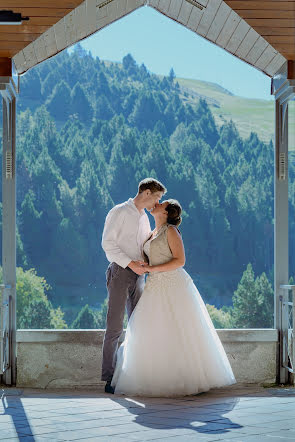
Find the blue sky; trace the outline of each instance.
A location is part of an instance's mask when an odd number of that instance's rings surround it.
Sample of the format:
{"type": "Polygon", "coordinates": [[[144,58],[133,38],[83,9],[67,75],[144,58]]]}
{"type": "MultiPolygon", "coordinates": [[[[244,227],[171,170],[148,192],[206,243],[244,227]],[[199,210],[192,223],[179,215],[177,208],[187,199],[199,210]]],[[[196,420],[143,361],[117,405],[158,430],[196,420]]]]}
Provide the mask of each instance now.
{"type": "Polygon", "coordinates": [[[178,77],[190,78],[213,82],[219,84],[236,95],[252,98],[272,99],[270,92],[270,78],[252,67],[184,27],[161,14],[150,7],[143,7],[103,29],[94,35],[81,42],[82,46],[93,54],[104,60],[119,61],[128,53],[132,55],[138,64],[144,63],[149,70],[154,73],[167,75],[172,66],[178,77]]]}

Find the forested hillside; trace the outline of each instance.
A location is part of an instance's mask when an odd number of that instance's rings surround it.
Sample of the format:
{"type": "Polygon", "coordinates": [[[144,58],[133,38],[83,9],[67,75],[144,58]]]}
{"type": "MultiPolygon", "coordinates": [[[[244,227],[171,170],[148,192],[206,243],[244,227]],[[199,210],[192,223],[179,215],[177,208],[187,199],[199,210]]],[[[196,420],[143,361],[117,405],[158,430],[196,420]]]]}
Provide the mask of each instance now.
{"type": "MultiPolygon", "coordinates": [[[[121,64],[107,63],[93,57],[78,45],[71,55],[66,51],[34,68],[21,78],[21,90],[18,106],[17,139],[17,181],[18,265],[26,269],[34,267],[52,287],[48,295],[54,305],[61,305],[72,320],[77,309],[86,304],[98,307],[105,297],[105,272],[107,264],[100,242],[105,216],[113,205],[135,195],[138,181],[149,175],[160,180],[168,187],[168,197],[178,198],[185,210],[181,227],[187,255],[186,269],[194,278],[206,302],[219,306],[231,304],[233,293],[249,262],[257,274],[265,271],[271,281],[273,260],[273,146],[260,141],[255,133],[243,140],[232,121],[218,129],[205,98],[193,106],[183,100],[183,92],[176,79],[173,70],[164,78],[150,73],[144,65],[138,66],[130,54],[125,56],[121,64]]],[[[294,220],[294,186],[290,188],[292,196],[291,219],[294,220]]],[[[290,174],[294,177],[294,169],[292,165],[290,174]]]]}

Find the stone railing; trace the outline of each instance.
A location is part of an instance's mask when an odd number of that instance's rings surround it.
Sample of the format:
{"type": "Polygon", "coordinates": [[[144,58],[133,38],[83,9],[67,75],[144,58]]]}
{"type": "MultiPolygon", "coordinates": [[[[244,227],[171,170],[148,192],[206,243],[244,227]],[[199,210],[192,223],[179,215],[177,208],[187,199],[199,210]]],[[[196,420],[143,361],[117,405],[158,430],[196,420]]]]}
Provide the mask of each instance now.
{"type": "MultiPolygon", "coordinates": [[[[103,384],[100,380],[102,352],[102,346],[104,330],[30,330],[17,330],[17,387],[54,388],[87,388],[91,387],[102,388],[103,384]]],[[[276,379],[277,363],[278,333],[276,329],[221,329],[217,331],[224,346],[238,383],[252,383],[267,384],[274,383],[276,379]]]]}

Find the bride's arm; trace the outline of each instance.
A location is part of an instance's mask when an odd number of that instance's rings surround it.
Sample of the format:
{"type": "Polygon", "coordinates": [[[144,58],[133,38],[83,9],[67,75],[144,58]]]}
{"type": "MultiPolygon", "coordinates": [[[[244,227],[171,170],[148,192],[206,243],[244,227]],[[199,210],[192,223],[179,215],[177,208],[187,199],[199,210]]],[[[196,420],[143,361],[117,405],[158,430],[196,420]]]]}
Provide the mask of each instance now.
{"type": "Polygon", "coordinates": [[[149,272],[160,272],[171,271],[176,269],[185,265],[185,254],[183,242],[180,234],[176,227],[169,226],[167,234],[168,243],[172,253],[173,257],[169,262],[163,264],[152,266],[146,266],[146,270],[149,272]]]}

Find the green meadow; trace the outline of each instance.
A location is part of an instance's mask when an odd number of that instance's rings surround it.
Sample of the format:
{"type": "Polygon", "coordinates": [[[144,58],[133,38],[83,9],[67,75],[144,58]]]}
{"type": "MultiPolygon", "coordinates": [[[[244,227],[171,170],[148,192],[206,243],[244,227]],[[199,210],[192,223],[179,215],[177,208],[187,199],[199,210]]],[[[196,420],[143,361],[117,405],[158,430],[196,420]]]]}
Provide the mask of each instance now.
{"type": "MultiPolygon", "coordinates": [[[[270,95],[270,100],[255,99],[251,99],[235,96],[217,84],[198,80],[177,78],[184,100],[192,104],[197,102],[201,96],[205,98],[215,118],[216,125],[220,126],[226,122],[232,120],[238,128],[240,134],[243,138],[247,138],[251,132],[256,132],[261,140],[267,142],[274,139],[274,132],[275,128],[274,119],[274,98],[270,95]]],[[[290,150],[295,150],[295,100],[289,104],[289,144],[290,150]]]]}

